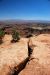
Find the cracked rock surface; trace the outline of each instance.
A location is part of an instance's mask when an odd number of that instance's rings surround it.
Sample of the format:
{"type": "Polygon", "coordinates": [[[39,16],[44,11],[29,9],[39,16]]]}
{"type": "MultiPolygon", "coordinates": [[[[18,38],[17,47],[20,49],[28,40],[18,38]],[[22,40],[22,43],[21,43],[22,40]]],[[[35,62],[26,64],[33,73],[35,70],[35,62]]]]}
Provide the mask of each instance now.
{"type": "Polygon", "coordinates": [[[21,38],[19,42],[15,43],[11,44],[13,43],[10,43],[11,38],[12,39],[11,35],[5,35],[4,40],[3,38],[4,43],[1,45],[0,46],[0,75],[50,75],[50,34],[40,34],[42,35],[35,36],[28,39],[25,38],[21,38]],[[16,70],[14,73],[14,66],[16,70]],[[30,54],[31,52],[31,56],[30,54]],[[27,56],[29,55],[29,57],[27,56]],[[29,54],[28,53],[29,51],[29,54]]]}
{"type": "Polygon", "coordinates": [[[11,44],[12,36],[10,35],[5,35],[4,39],[3,40],[3,44],[0,45],[0,75],[7,75],[8,74],[9,75],[9,71],[10,73],[11,71],[14,67],[15,66],[19,65],[22,61],[28,57],[28,53],[27,42],[28,40],[26,38],[22,38],[18,41],[20,42],[12,43],[11,44]]]}
{"type": "Polygon", "coordinates": [[[29,61],[26,66],[24,70],[21,71],[19,75],[50,75],[50,35],[48,34],[41,34],[41,35],[33,37],[30,38],[30,43],[29,41],[30,46],[33,51],[31,55],[32,60],[29,61]]]}

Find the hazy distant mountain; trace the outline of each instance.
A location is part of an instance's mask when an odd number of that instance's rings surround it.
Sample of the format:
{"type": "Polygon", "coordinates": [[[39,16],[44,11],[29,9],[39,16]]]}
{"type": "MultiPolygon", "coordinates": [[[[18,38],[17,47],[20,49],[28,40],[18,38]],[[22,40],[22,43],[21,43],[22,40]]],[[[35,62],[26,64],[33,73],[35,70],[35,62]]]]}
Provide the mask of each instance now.
{"type": "Polygon", "coordinates": [[[0,24],[4,24],[2,23],[9,24],[17,24],[15,23],[19,24],[28,23],[50,23],[50,21],[38,20],[2,20],[4,21],[0,21],[0,24]]]}

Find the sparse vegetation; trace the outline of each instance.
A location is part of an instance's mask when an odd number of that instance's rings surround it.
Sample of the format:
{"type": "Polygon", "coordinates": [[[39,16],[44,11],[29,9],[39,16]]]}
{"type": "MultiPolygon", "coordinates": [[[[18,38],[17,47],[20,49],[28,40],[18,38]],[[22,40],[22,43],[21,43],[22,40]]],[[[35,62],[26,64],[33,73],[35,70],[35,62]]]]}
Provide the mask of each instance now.
{"type": "Polygon", "coordinates": [[[12,38],[13,38],[11,42],[18,42],[20,38],[19,33],[14,29],[13,28],[12,34],[12,38]]]}
{"type": "Polygon", "coordinates": [[[4,37],[5,33],[1,28],[0,31],[0,45],[3,41],[2,38],[4,37]]]}

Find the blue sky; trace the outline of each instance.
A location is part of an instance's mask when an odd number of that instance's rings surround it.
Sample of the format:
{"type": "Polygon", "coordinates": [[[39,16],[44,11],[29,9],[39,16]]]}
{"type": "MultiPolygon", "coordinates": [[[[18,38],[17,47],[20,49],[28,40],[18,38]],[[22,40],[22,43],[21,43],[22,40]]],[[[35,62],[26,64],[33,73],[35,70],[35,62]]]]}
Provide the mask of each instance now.
{"type": "Polygon", "coordinates": [[[49,20],[50,22],[50,1],[48,0],[0,0],[0,20],[14,19],[18,19],[31,20],[49,20]]]}

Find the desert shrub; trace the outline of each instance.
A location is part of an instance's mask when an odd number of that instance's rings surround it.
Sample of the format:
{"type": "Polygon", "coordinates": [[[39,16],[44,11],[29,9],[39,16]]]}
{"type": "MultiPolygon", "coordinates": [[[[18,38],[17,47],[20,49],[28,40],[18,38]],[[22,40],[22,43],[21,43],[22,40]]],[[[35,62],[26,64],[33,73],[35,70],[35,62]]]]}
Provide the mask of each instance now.
{"type": "Polygon", "coordinates": [[[18,42],[20,38],[19,33],[15,30],[13,30],[12,33],[12,39],[13,37],[12,42],[18,42]]]}
{"type": "Polygon", "coordinates": [[[1,28],[0,31],[0,45],[3,41],[2,38],[4,37],[5,33],[1,28]]]}

